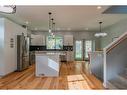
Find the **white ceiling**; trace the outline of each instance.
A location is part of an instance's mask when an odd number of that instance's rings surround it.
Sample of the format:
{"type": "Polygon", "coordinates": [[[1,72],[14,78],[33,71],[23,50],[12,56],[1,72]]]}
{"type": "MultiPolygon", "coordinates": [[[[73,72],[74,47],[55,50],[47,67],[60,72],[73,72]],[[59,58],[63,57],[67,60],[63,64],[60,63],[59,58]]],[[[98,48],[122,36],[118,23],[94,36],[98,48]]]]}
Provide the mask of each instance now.
{"type": "Polygon", "coordinates": [[[125,14],[102,14],[103,11],[109,7],[110,6],[102,6],[102,9],[98,10],[97,7],[98,6],[17,6],[17,10],[15,14],[0,14],[10,19],[19,24],[25,24],[26,20],[27,21],[29,22],[28,27],[29,25],[29,29],[33,30],[36,28],[39,30],[48,30],[48,12],[52,12],[52,15],[55,20],[56,25],[56,29],[59,28],[62,30],[67,30],[69,29],[77,31],[80,30],[85,30],[86,28],[90,29],[87,31],[97,31],[99,27],[98,21],[103,21],[103,28],[104,28],[113,24],[123,19],[127,18],[127,15],[125,14]]]}

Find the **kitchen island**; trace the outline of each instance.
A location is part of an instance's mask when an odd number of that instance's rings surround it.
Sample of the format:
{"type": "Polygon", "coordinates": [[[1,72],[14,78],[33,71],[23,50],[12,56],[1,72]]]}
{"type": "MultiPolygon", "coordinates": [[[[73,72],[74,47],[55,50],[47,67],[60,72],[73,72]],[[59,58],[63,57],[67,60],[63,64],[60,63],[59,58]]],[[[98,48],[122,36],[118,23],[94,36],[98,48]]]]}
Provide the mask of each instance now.
{"type": "Polygon", "coordinates": [[[35,67],[36,65],[35,70],[37,78],[38,77],[43,76],[47,76],[47,77],[51,76],[54,77],[58,77],[59,76],[60,64],[60,60],[59,56],[60,58],[60,53],[50,52],[52,53],[48,52],[49,53],[45,52],[36,52],[35,55],[36,59],[36,63],[35,67]]]}

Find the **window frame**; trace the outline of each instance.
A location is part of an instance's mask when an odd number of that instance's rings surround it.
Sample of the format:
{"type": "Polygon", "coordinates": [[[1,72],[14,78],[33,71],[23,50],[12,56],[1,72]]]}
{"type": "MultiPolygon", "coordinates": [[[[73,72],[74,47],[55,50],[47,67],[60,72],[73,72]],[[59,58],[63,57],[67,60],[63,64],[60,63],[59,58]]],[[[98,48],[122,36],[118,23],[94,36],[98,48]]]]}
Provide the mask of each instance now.
{"type": "MultiPolygon", "coordinates": [[[[46,38],[46,49],[49,50],[55,50],[53,49],[58,50],[62,50],[63,48],[63,37],[61,36],[55,36],[54,39],[55,40],[54,44],[55,44],[54,48],[48,48],[48,37],[52,36],[51,35],[47,35],[46,38]],[[62,40],[62,44],[61,45],[62,47],[61,48],[57,48],[56,44],[56,40],[58,39],[62,40]]],[[[52,37],[52,39],[53,39],[53,38],[52,37]]]]}

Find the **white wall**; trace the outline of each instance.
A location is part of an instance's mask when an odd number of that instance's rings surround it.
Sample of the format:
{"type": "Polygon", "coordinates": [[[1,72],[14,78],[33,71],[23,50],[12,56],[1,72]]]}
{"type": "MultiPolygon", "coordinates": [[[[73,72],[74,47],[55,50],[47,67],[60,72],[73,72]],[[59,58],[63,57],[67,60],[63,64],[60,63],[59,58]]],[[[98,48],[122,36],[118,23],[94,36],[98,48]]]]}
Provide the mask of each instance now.
{"type": "Polygon", "coordinates": [[[123,19],[125,20],[122,20],[118,22],[113,25],[102,30],[102,31],[107,33],[109,35],[100,39],[101,41],[101,47],[102,49],[112,42],[112,41],[114,37],[118,37],[124,33],[127,32],[127,19],[123,19]]]}
{"type": "Polygon", "coordinates": [[[6,19],[4,19],[4,62],[1,64],[5,64],[3,65],[5,66],[0,68],[4,68],[3,76],[4,75],[5,75],[14,71],[17,69],[17,35],[22,35],[20,34],[25,33],[26,36],[26,29],[25,29],[18,25],[13,22],[6,19]],[[12,49],[10,46],[10,39],[14,39],[14,46],[12,49]]]}
{"type": "Polygon", "coordinates": [[[4,61],[4,19],[2,18],[0,18],[0,76],[4,74],[4,63],[3,65],[4,61]]]}

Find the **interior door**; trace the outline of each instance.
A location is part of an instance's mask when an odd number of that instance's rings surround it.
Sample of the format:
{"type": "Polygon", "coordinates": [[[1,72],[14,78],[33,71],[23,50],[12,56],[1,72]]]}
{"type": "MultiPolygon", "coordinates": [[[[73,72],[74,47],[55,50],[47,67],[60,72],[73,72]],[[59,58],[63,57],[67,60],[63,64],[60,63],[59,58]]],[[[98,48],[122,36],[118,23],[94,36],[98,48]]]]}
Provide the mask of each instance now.
{"type": "Polygon", "coordinates": [[[83,59],[88,60],[88,56],[89,58],[88,53],[92,51],[93,46],[92,45],[92,40],[85,40],[84,43],[84,56],[85,58],[83,59]]]}
{"type": "Polygon", "coordinates": [[[93,41],[91,40],[76,40],[75,43],[75,60],[80,61],[88,60],[88,53],[92,51],[93,49],[93,41]]]}
{"type": "Polygon", "coordinates": [[[76,40],[75,43],[75,60],[81,60],[79,61],[83,60],[83,51],[82,53],[83,49],[83,44],[82,40],[76,40]]]}

